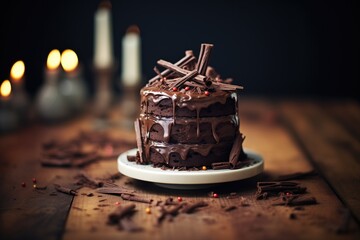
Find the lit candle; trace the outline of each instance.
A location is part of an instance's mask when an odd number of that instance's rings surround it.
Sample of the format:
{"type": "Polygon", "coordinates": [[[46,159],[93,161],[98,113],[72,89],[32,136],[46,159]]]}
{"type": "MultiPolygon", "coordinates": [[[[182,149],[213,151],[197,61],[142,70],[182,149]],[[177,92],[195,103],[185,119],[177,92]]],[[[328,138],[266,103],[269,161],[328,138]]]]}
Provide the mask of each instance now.
{"type": "Polygon", "coordinates": [[[46,81],[47,79],[56,81],[59,77],[60,72],[59,69],[61,59],[61,55],[59,50],[57,49],[53,49],[49,54],[47,60],[46,68],[45,73],[45,77],[46,81]]]}
{"type": "Polygon", "coordinates": [[[113,55],[112,32],[111,15],[111,3],[108,1],[102,1],[100,4],[98,9],[95,14],[94,23],[94,66],[99,69],[104,69],[113,67],[114,58],[113,55]]]}
{"type": "Polygon", "coordinates": [[[15,111],[13,110],[10,102],[11,98],[11,93],[12,89],[11,84],[9,80],[4,80],[0,87],[0,102],[1,100],[0,109],[0,132],[4,132],[15,129],[17,127],[18,123],[18,119],[15,111]]]}
{"type": "Polygon", "coordinates": [[[1,97],[2,102],[8,102],[10,99],[11,90],[12,90],[11,84],[9,80],[4,80],[1,85],[0,87],[0,91],[1,97]]]}
{"type": "Polygon", "coordinates": [[[64,97],[67,102],[69,109],[73,111],[73,113],[78,113],[84,106],[87,96],[87,92],[86,85],[82,77],[81,69],[79,63],[77,55],[72,49],[67,49],[62,52],[61,57],[61,64],[65,72],[65,76],[60,82],[60,92],[64,97]]]}
{"type": "Polygon", "coordinates": [[[11,69],[10,74],[12,82],[16,85],[22,84],[24,80],[23,79],[25,71],[25,65],[23,61],[19,60],[20,61],[15,62],[11,69]]]}
{"type": "Polygon", "coordinates": [[[133,87],[138,85],[141,79],[141,45],[140,34],[139,36],[140,31],[137,26],[130,26],[122,40],[122,80],[124,85],[129,87],[133,87]]]}
{"type": "Polygon", "coordinates": [[[58,86],[58,82],[60,71],[59,67],[60,65],[61,55],[59,50],[55,49],[49,53],[45,70],[45,82],[41,87],[36,100],[37,107],[38,113],[40,117],[47,121],[56,121],[61,120],[67,117],[69,112],[65,101],[63,97],[60,93],[58,86]]]}
{"type": "Polygon", "coordinates": [[[25,65],[23,61],[19,60],[20,61],[15,62],[11,69],[10,73],[11,81],[12,82],[14,87],[13,90],[13,103],[14,109],[18,112],[19,116],[23,119],[27,118],[27,112],[29,103],[28,102],[28,98],[23,86],[25,78],[24,76],[25,70],[25,65]]]}

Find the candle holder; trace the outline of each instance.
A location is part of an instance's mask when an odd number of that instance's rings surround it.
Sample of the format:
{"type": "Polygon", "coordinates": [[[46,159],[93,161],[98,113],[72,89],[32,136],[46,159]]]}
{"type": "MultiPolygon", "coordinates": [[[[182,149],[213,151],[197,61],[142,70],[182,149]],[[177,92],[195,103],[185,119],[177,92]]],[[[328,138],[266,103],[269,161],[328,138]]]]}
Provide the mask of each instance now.
{"type": "Polygon", "coordinates": [[[17,83],[13,84],[14,88],[13,87],[14,92],[12,102],[14,104],[12,104],[19,117],[19,120],[22,121],[26,121],[28,118],[29,113],[28,110],[30,103],[29,105],[29,100],[28,96],[25,91],[22,83],[17,83]]]}
{"type": "Polygon", "coordinates": [[[66,72],[64,77],[60,79],[59,86],[59,90],[65,101],[68,107],[71,114],[74,115],[82,113],[84,109],[88,95],[88,90],[85,83],[82,72],[82,67],[79,65],[76,69],[72,71],[66,72]]]}
{"type": "Polygon", "coordinates": [[[11,109],[11,105],[3,102],[0,105],[0,133],[2,133],[9,132],[14,130],[18,127],[19,123],[19,119],[17,115],[15,110],[12,107],[11,109]]]}
{"type": "MultiPolygon", "coordinates": [[[[143,81],[136,81],[138,82],[134,85],[130,85],[121,84],[120,88],[122,89],[122,94],[120,98],[120,103],[121,119],[121,123],[122,127],[129,129],[133,129],[134,127],[134,122],[139,113],[140,101],[139,90],[140,92],[141,86],[141,82],[143,81]]],[[[125,81],[120,81],[123,82],[125,81]]]]}
{"type": "Polygon", "coordinates": [[[17,128],[19,124],[19,121],[17,113],[14,109],[13,106],[12,98],[11,93],[11,85],[9,80],[6,80],[1,84],[0,89],[0,133],[8,132],[13,130],[17,128]]]}
{"type": "Polygon", "coordinates": [[[45,70],[45,82],[40,89],[36,99],[37,112],[40,118],[44,120],[49,123],[61,121],[66,119],[69,115],[69,110],[65,100],[59,90],[58,77],[59,72],[50,70],[45,70]]]}
{"type": "Polygon", "coordinates": [[[113,64],[112,66],[104,68],[101,68],[94,66],[95,79],[96,85],[95,93],[94,112],[97,117],[102,119],[106,119],[108,116],[109,110],[113,102],[113,96],[114,94],[111,87],[114,74],[114,73],[116,69],[116,64],[113,64]]]}

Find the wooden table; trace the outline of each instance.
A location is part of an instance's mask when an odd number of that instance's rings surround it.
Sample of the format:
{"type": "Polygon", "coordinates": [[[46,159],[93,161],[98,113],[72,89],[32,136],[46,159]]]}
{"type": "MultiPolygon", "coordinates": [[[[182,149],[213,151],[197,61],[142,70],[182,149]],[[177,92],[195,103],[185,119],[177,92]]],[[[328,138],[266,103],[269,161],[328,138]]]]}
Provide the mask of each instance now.
{"type": "MultiPolygon", "coordinates": [[[[0,170],[0,239],[193,239],[360,239],[359,221],[360,217],[360,107],[357,101],[312,101],[308,100],[284,101],[254,98],[248,98],[241,101],[241,130],[246,136],[244,147],[260,152],[265,160],[265,172],[259,176],[251,179],[214,186],[207,189],[189,190],[175,190],[163,188],[151,183],[132,180],[124,175],[114,183],[133,189],[152,200],[150,215],[145,210],[150,204],[135,203],[137,211],[132,219],[143,227],[143,231],[135,232],[120,231],[116,226],[108,224],[108,216],[116,207],[116,201],[125,206],[130,203],[115,195],[100,194],[94,189],[84,187],[79,190],[76,197],[54,191],[53,183],[68,184],[74,182],[74,176],[83,171],[95,178],[118,171],[116,159],[98,161],[81,168],[61,168],[41,166],[42,143],[51,139],[69,139],[77,135],[80,130],[93,130],[96,122],[94,116],[86,115],[64,123],[55,125],[32,124],[12,133],[0,136],[1,165],[0,170]],[[297,172],[307,172],[315,169],[317,174],[296,181],[307,188],[307,195],[316,197],[318,204],[298,208],[287,206],[273,206],[276,198],[265,200],[255,200],[256,182],[275,179],[280,176],[297,172]],[[180,213],[170,221],[163,221],[160,225],[156,224],[159,212],[155,205],[157,201],[181,195],[183,202],[206,201],[209,205],[192,214],[180,213]],[[47,190],[34,190],[31,183],[34,176],[37,180],[37,185],[47,185],[47,190]],[[218,193],[220,198],[213,198],[208,195],[212,191],[218,193]],[[229,194],[235,192],[238,197],[228,198],[229,194]],[[237,206],[231,211],[224,211],[229,206],[237,206]],[[245,198],[250,206],[241,206],[245,198]]],[[[119,138],[135,140],[133,129],[125,129],[116,124],[123,119],[114,108],[106,131],[119,138]]]]}

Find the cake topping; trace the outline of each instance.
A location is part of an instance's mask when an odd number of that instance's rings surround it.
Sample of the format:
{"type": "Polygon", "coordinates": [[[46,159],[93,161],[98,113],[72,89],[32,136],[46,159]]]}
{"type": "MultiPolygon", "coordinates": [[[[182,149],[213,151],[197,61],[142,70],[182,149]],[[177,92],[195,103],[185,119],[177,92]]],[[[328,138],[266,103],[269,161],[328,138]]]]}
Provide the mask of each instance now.
{"type": "Polygon", "coordinates": [[[223,80],[213,67],[208,66],[210,55],[213,45],[211,44],[201,44],[201,46],[198,60],[196,63],[196,58],[194,57],[193,52],[189,50],[185,52],[185,56],[174,64],[161,59],[157,61],[157,64],[167,69],[161,72],[155,66],[154,71],[158,74],[148,81],[147,87],[156,87],[161,89],[177,91],[182,88],[188,91],[192,89],[199,94],[203,92],[208,96],[210,92],[219,91],[233,91],[244,88],[241,86],[230,84],[233,79],[227,79],[223,80]]]}

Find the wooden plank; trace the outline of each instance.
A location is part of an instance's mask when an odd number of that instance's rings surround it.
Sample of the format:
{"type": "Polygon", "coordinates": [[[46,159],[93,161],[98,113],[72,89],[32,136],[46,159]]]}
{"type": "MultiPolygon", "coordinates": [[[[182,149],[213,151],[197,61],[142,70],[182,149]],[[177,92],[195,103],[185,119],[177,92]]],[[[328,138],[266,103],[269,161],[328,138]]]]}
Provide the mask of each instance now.
{"type": "Polygon", "coordinates": [[[323,108],[312,102],[292,102],[294,103],[281,104],[281,109],[285,119],[303,147],[308,153],[312,161],[342,199],[351,210],[358,220],[360,220],[360,193],[358,185],[360,181],[360,167],[359,158],[360,148],[359,139],[350,133],[335,119],[324,112],[323,108]]]}
{"type": "MultiPolygon", "coordinates": [[[[171,222],[165,221],[161,226],[155,226],[157,210],[154,204],[152,204],[152,214],[146,214],[145,209],[149,204],[136,203],[137,212],[133,217],[134,222],[141,224],[144,230],[140,232],[130,233],[118,230],[116,226],[107,225],[107,215],[115,209],[115,201],[123,205],[130,203],[116,196],[102,194],[101,198],[93,189],[82,189],[80,193],[94,193],[92,197],[81,195],[74,198],[67,223],[64,239],[148,239],[150,235],[152,239],[237,239],[241,238],[254,239],[287,239],[291,237],[306,239],[357,239],[360,235],[359,226],[350,218],[349,232],[345,235],[337,235],[336,230],[341,222],[343,205],[323,180],[318,176],[297,181],[308,187],[308,194],[316,197],[319,204],[311,206],[305,206],[303,210],[282,206],[272,206],[273,200],[256,200],[254,196],[257,180],[264,180],[286,174],[309,171],[313,168],[292,137],[280,123],[273,106],[262,100],[241,101],[241,130],[246,136],[245,147],[259,152],[265,158],[265,173],[255,178],[213,186],[207,189],[185,190],[178,190],[162,188],[154,184],[130,179],[124,176],[115,183],[133,189],[156,202],[171,197],[181,196],[184,202],[192,202],[200,200],[208,202],[209,206],[191,215],[180,214],[171,222]],[[227,199],[230,192],[236,192],[238,196],[245,197],[251,206],[245,207],[241,206],[241,198],[227,199]],[[212,198],[208,195],[212,190],[220,194],[220,198],[212,198]],[[237,206],[235,210],[227,212],[223,209],[233,205],[237,206]],[[110,205],[99,207],[99,199],[107,199],[103,202],[110,205]],[[296,214],[297,219],[293,220],[288,217],[292,213],[296,214]],[[129,180],[131,184],[126,184],[129,180]]],[[[117,171],[117,161],[108,161],[106,162],[99,162],[89,166],[85,169],[89,175],[101,177],[107,173],[117,171]]]]}
{"type": "Polygon", "coordinates": [[[359,103],[354,101],[349,100],[345,101],[336,101],[326,102],[322,104],[321,103],[322,110],[323,108],[326,112],[328,114],[333,118],[348,131],[349,134],[354,136],[355,138],[360,139],[360,108],[359,103]]]}
{"type": "Polygon", "coordinates": [[[83,118],[78,121],[50,126],[43,126],[39,124],[35,124],[10,134],[6,135],[0,137],[0,194],[1,198],[0,205],[0,239],[58,239],[62,236],[65,223],[73,197],[68,195],[55,192],[53,185],[54,183],[65,184],[69,184],[77,170],[73,169],[49,168],[42,167],[40,163],[41,149],[42,143],[50,139],[64,138],[64,139],[72,137],[78,131],[70,131],[73,129],[87,128],[83,118]],[[38,186],[47,186],[47,190],[34,190],[32,180],[35,176],[38,186]],[[22,187],[22,182],[25,182],[26,186],[22,187]]]}

